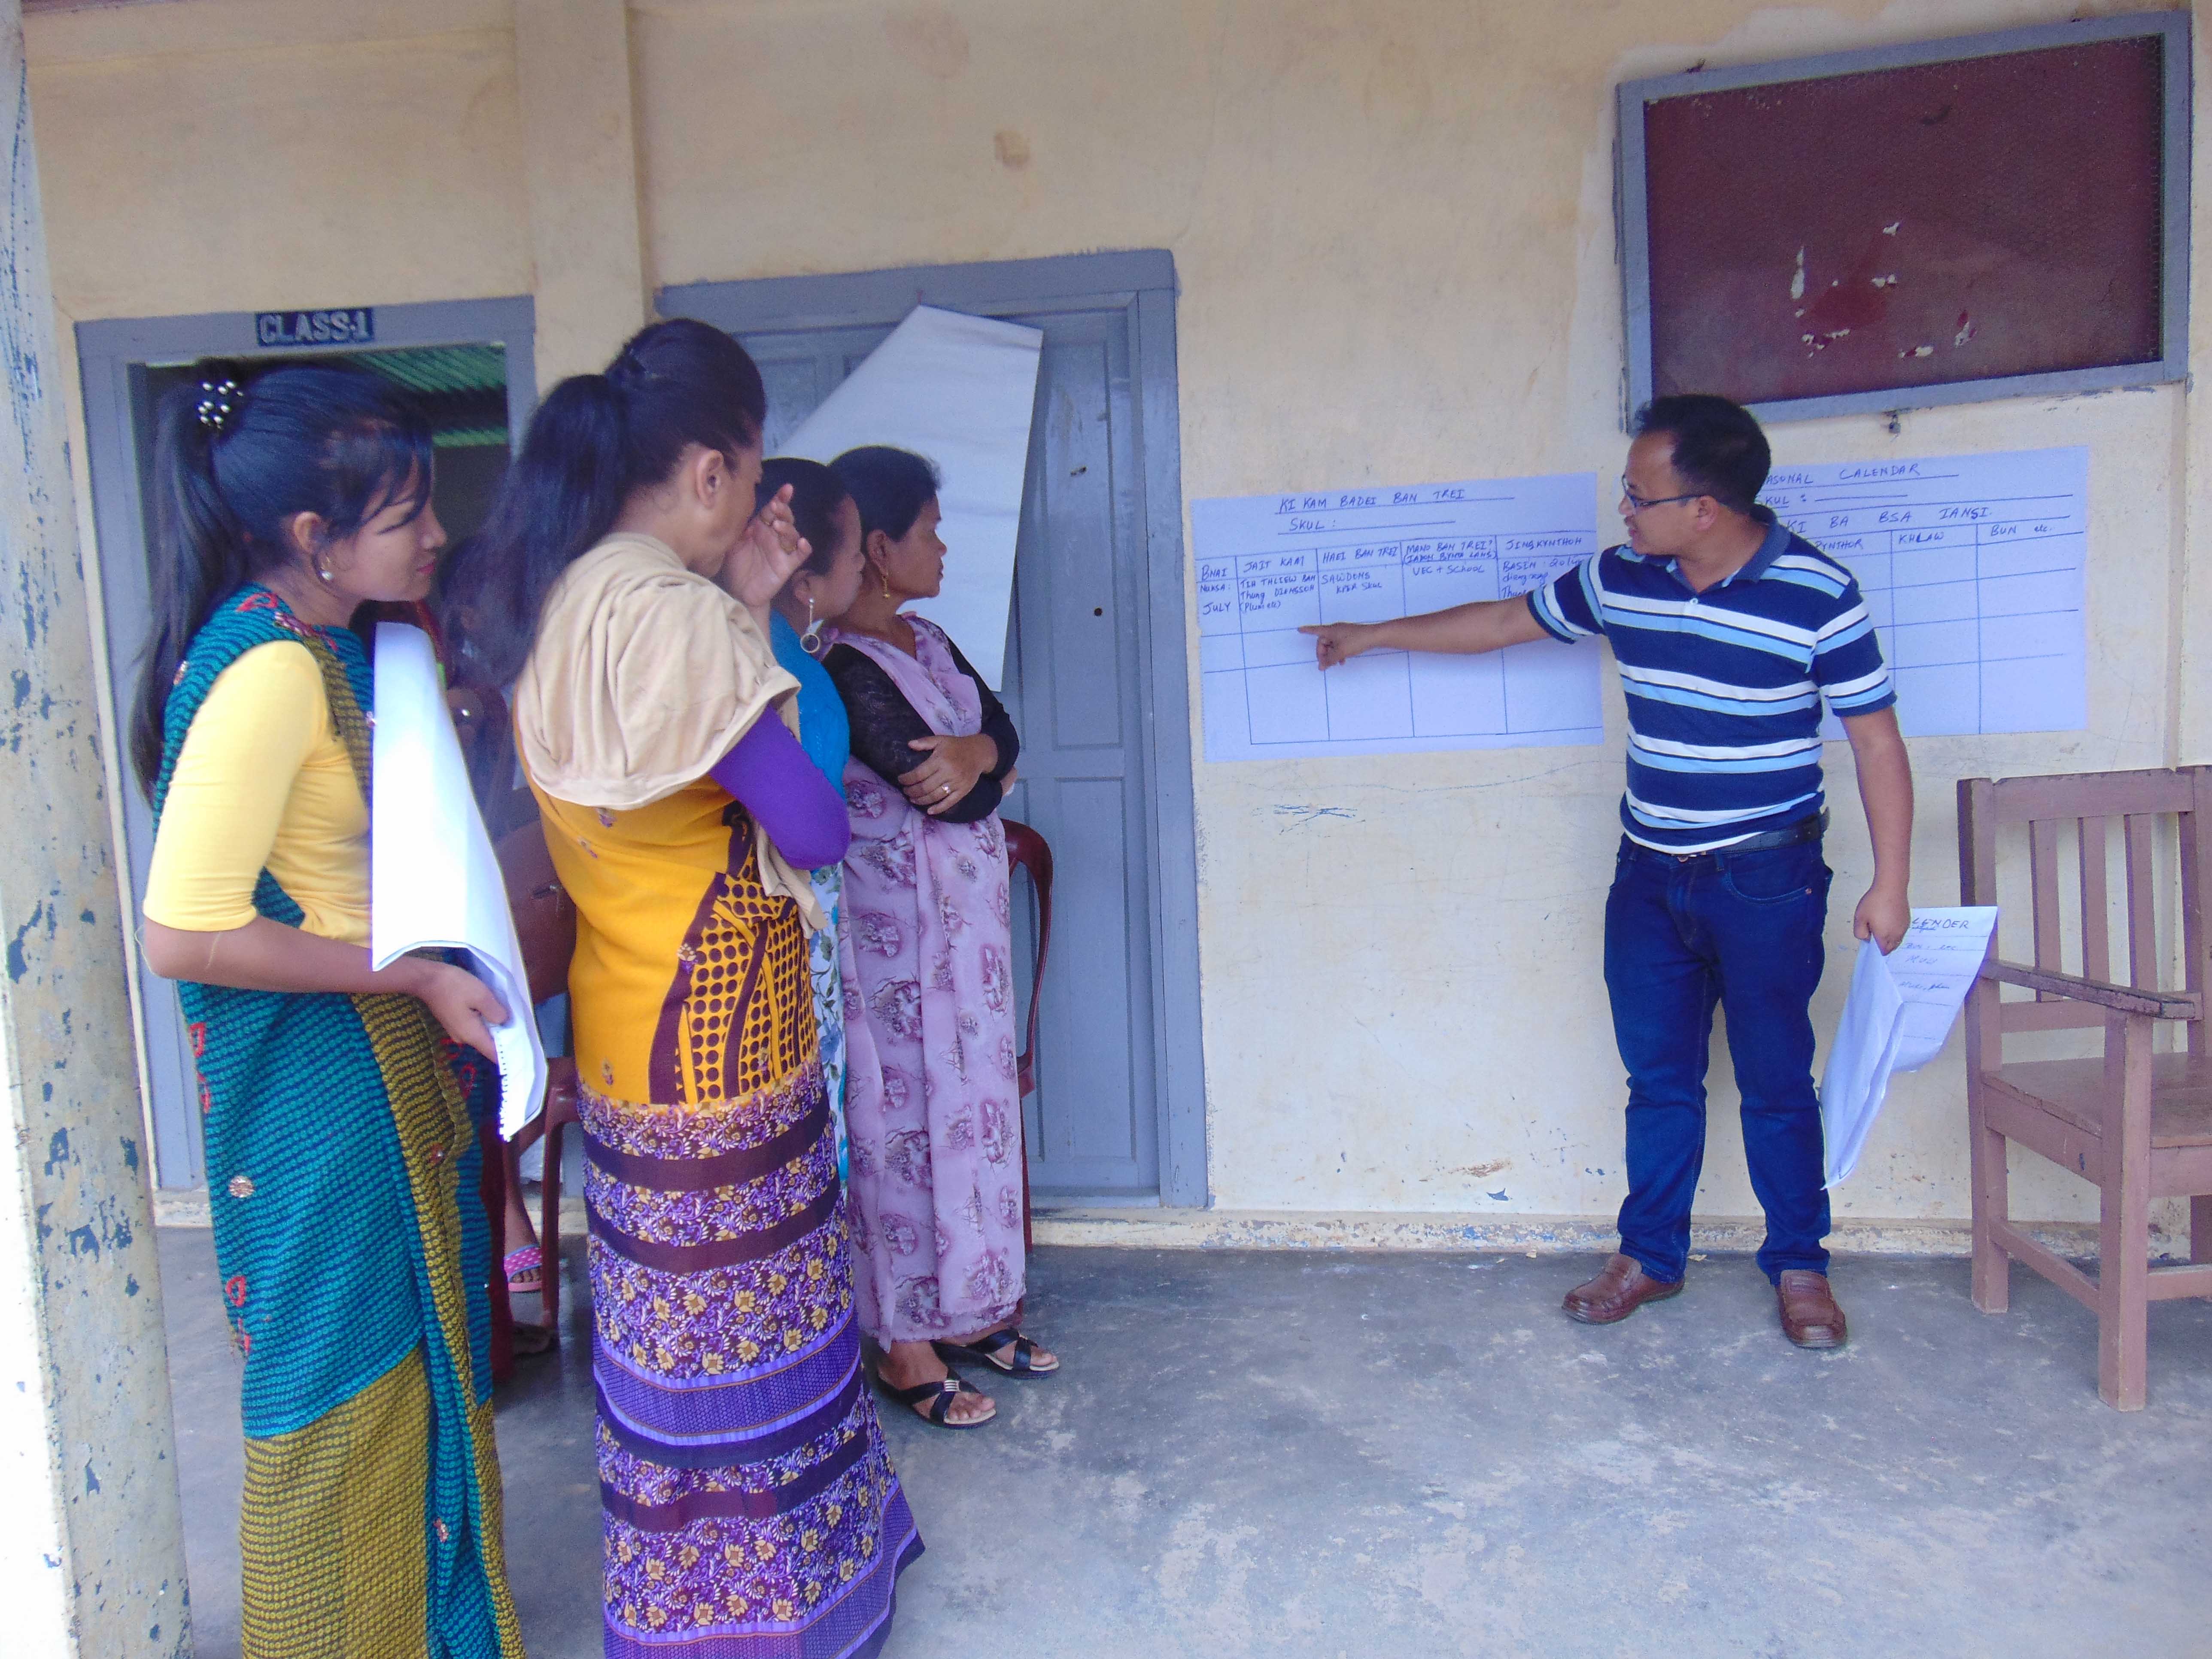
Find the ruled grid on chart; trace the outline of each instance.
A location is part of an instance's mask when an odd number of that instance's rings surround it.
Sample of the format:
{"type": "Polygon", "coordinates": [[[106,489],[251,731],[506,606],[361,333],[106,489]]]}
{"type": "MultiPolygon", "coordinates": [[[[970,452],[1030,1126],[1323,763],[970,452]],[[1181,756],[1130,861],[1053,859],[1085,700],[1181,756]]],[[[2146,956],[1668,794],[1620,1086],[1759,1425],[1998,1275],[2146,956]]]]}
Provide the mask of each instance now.
{"type": "Polygon", "coordinates": [[[1201,501],[1193,504],[1206,750],[1208,761],[1590,743],[1602,738],[1597,650],[1545,641],[1480,658],[1376,651],[1322,673],[1300,624],[1385,620],[1525,592],[1587,557],[1595,548],[1595,478],[1588,473],[1201,501]]]}
{"type": "MultiPolygon", "coordinates": [[[[2086,723],[2084,589],[2087,529],[2087,449],[2069,448],[1872,463],[1838,463],[1775,469],[1761,497],[1784,523],[1855,574],[1897,682],[1900,728],[1911,736],[2081,729],[2086,723]]],[[[1841,735],[1832,716],[1824,734],[1841,735]]]]}

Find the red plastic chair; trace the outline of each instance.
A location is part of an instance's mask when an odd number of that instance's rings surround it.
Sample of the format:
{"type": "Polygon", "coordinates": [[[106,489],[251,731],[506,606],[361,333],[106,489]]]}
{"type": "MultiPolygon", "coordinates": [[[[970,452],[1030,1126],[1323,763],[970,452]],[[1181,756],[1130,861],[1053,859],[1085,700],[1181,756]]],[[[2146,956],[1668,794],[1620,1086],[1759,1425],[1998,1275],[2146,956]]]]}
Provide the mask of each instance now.
{"type": "MultiPolygon", "coordinates": [[[[1036,1088],[1036,1063],[1041,988],[1048,952],[1051,930],[1054,858],[1048,842],[1032,828],[1018,821],[1002,820],[1010,865],[1024,870],[1031,880],[1037,901],[1036,940],[1024,1048],[1018,1058],[1018,1096],[1024,1100],[1036,1088]]],[[[1028,1160],[1025,1137],[1022,1151],[1023,1219],[1025,1249],[1033,1244],[1028,1160]]]]}

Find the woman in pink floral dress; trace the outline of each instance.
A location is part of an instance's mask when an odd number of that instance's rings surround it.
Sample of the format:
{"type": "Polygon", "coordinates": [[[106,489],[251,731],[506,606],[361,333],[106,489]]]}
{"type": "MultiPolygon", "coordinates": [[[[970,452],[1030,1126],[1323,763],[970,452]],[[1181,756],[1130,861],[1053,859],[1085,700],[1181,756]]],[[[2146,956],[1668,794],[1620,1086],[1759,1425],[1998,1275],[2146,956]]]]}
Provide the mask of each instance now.
{"type": "Polygon", "coordinates": [[[945,549],[937,534],[939,478],[928,461],[902,451],[872,447],[848,453],[831,465],[860,507],[868,567],[859,600],[830,629],[824,664],[846,703],[853,735],[845,785],[854,839],[847,857],[844,952],[854,1300],[861,1326],[884,1351],[879,1382],[929,1421],[953,1429],[978,1426],[996,1412],[990,1398],[948,1373],[947,1358],[973,1359],[1012,1376],[1044,1376],[1060,1362],[1013,1328],[1025,1285],[1008,866],[997,807],[1012,775],[1018,739],[1002,707],[942,629],[899,606],[939,592],[945,549]]]}

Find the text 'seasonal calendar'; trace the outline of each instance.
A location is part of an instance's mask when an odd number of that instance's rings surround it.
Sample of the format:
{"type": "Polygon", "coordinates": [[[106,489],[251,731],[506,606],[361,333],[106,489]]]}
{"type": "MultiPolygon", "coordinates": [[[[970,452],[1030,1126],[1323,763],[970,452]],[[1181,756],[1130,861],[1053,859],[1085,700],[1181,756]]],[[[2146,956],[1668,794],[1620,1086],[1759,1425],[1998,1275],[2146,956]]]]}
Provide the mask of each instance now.
{"type": "MultiPolygon", "coordinates": [[[[1780,520],[1856,574],[1898,687],[1899,727],[1909,736],[2080,730],[2087,724],[2083,596],[2087,521],[2087,449],[2070,448],[1775,469],[1762,497],[1780,520]]],[[[1840,736],[1832,716],[1826,736],[1840,736]]]]}

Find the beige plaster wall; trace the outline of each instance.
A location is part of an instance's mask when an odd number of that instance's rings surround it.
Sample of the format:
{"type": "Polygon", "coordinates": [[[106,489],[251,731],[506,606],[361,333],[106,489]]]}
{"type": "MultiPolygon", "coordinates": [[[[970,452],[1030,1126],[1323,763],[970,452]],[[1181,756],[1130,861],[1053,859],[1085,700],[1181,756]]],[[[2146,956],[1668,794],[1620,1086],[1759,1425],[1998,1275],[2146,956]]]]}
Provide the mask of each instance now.
{"type": "MultiPolygon", "coordinates": [[[[1161,246],[1177,258],[1183,475],[1187,496],[1529,471],[1618,470],[1621,349],[1611,209],[1612,86],[1636,76],[2136,8],[2025,0],[1759,8],[1741,0],[646,0],[630,7],[629,42],[646,279],[653,284],[1161,246]]],[[[1598,974],[1598,928],[1621,779],[1620,700],[1610,691],[1606,745],[1197,768],[1212,1181],[1218,1203],[1239,1208],[1604,1215],[1618,1202],[1620,1083],[1598,974]]],[[[511,293],[532,279],[507,9],[485,1],[191,0],[45,20],[30,41],[63,305],[77,316],[511,293]],[[295,234],[306,200],[345,199],[350,237],[295,234]]],[[[2078,734],[1915,743],[1923,793],[1915,896],[1956,902],[1950,781],[1961,775],[2161,764],[2205,753],[2201,641],[2212,585],[2185,581],[2185,524],[2203,521],[2204,425],[2172,387],[2056,402],[2000,404],[1778,428],[1785,463],[2085,443],[2092,453],[2090,728],[2078,734]]],[[[1926,1219],[1966,1214],[1962,1088],[1956,1052],[1899,1087],[1840,1212],[1926,1219]]],[[[1832,961],[1842,964],[1869,860],[1844,750],[1829,757],[1839,824],[1832,961]]],[[[1723,1065],[1703,1210],[1750,1212],[1723,1065]]],[[[2087,1213],[2073,1182],[2038,1170],[2015,1186],[2021,1208],[2059,1218],[2087,1213]]],[[[1844,976],[1835,970],[1815,1013],[1831,1024],[1844,976]]]]}
{"type": "Polygon", "coordinates": [[[42,134],[41,172],[49,201],[56,297],[66,320],[283,307],[312,292],[331,304],[374,304],[527,293],[535,281],[525,210],[510,8],[496,0],[181,0],[180,3],[45,15],[30,19],[31,89],[42,134]]]}

